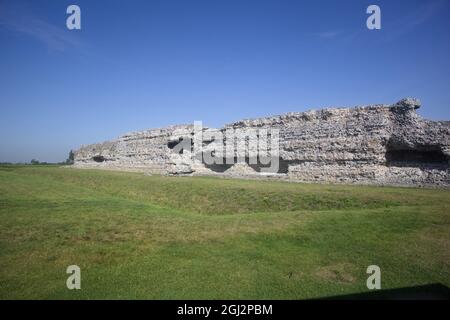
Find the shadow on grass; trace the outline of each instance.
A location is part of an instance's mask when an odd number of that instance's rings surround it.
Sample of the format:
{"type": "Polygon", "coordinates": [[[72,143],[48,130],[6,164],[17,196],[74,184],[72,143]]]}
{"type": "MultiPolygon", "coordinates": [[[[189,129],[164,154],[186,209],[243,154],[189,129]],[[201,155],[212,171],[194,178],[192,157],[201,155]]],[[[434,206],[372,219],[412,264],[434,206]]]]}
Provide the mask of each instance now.
{"type": "Polygon", "coordinates": [[[355,294],[327,297],[322,299],[329,300],[450,300],[450,288],[438,283],[436,284],[431,284],[427,285],[383,290],[377,290],[355,294]]]}

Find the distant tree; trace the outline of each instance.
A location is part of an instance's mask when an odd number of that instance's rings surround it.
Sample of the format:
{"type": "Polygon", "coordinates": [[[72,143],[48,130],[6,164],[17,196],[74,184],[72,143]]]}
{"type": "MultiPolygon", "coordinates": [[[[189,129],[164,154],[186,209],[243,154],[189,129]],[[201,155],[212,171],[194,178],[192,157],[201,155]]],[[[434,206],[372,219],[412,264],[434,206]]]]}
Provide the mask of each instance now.
{"type": "Polygon", "coordinates": [[[32,159],[30,163],[33,165],[36,165],[40,163],[38,160],[34,159],[32,159]]]}
{"type": "Polygon", "coordinates": [[[71,149],[68,156],[68,157],[65,163],[69,165],[73,164],[74,162],[74,153],[71,149]]]}

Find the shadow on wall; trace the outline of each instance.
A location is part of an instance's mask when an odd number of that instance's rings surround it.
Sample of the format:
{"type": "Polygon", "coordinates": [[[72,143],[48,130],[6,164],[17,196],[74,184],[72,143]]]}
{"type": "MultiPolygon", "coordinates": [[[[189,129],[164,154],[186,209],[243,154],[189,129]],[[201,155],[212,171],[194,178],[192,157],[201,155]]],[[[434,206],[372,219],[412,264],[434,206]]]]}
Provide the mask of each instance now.
{"type": "Polygon", "coordinates": [[[413,148],[390,141],[389,142],[386,147],[386,166],[409,167],[431,167],[444,170],[447,170],[449,166],[449,160],[438,145],[426,145],[413,148]]]}
{"type": "Polygon", "coordinates": [[[94,156],[93,159],[94,161],[100,163],[105,161],[105,158],[102,156],[94,156]]]}
{"type": "MultiPolygon", "coordinates": [[[[221,173],[224,172],[230,168],[235,164],[238,163],[237,158],[231,159],[233,160],[228,162],[231,164],[227,164],[226,158],[222,158],[222,164],[205,164],[205,167],[215,172],[221,173]]],[[[285,160],[281,158],[279,160],[279,165],[277,173],[280,174],[288,174],[289,165],[296,164],[299,162],[295,161],[285,160]]],[[[245,158],[245,163],[254,170],[259,173],[262,172],[262,168],[270,168],[270,164],[263,164],[258,160],[256,164],[250,164],[249,156],[245,158]]]]}

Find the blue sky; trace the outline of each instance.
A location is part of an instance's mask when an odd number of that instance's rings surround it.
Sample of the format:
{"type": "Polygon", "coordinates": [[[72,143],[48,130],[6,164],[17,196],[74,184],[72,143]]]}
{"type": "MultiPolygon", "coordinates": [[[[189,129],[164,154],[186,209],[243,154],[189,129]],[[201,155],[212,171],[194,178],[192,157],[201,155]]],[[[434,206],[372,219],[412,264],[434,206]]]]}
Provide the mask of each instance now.
{"type": "Polygon", "coordinates": [[[330,106],[350,106],[374,103],[392,103],[409,96],[421,98],[423,106],[419,111],[427,119],[450,120],[450,0],[333,1],[195,0],[97,1],[34,1],[0,0],[0,161],[27,162],[34,158],[44,161],[62,161],[67,157],[68,151],[81,145],[108,140],[130,131],[202,120],[208,126],[217,127],[236,120],[330,106]],[[373,31],[366,29],[366,7],[371,4],[380,5],[382,29],[373,31]],[[75,3],[81,7],[81,30],[67,30],[66,25],[66,7],[75,3]]]}

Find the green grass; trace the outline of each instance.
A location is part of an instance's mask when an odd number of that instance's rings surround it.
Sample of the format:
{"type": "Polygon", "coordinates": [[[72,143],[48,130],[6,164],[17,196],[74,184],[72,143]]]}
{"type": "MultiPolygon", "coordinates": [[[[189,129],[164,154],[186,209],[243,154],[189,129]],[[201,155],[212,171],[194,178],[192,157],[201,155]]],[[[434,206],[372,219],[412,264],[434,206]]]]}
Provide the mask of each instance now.
{"type": "Polygon", "coordinates": [[[170,299],[201,298],[238,299],[290,299],[324,297],[366,291],[367,265],[380,265],[382,273],[382,289],[435,283],[450,285],[450,190],[301,184],[282,182],[236,180],[207,177],[177,177],[145,176],[141,174],[62,168],[54,166],[0,166],[0,299],[30,298],[49,299],[170,299]],[[65,269],[72,264],[81,266],[82,290],[67,290],[65,269]]]}

